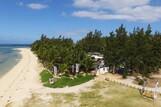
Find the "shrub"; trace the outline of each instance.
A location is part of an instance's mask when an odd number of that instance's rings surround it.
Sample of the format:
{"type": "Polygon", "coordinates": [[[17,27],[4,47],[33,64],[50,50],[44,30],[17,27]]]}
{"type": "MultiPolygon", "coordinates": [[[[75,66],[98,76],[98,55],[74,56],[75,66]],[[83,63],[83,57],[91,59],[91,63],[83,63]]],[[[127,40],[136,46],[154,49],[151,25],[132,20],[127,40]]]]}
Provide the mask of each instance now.
{"type": "Polygon", "coordinates": [[[48,82],[49,78],[52,78],[53,77],[51,73],[47,70],[43,70],[40,74],[41,78],[41,81],[44,82],[48,82]]]}
{"type": "Polygon", "coordinates": [[[139,79],[138,83],[139,85],[143,85],[144,84],[144,80],[140,79],[139,79]]]}
{"type": "Polygon", "coordinates": [[[125,79],[127,78],[127,71],[123,71],[122,77],[125,79]]]}

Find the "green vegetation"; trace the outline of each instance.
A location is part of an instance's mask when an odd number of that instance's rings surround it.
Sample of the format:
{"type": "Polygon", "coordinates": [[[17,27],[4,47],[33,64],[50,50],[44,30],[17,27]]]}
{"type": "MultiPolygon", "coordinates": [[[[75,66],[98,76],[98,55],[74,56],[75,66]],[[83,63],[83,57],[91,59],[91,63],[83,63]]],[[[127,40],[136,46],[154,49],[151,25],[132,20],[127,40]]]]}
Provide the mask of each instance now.
{"type": "Polygon", "coordinates": [[[121,73],[125,79],[128,74],[137,73],[142,74],[142,76],[148,76],[152,73],[157,72],[161,66],[161,33],[157,32],[153,33],[150,25],[148,25],[147,29],[136,27],[138,28],[134,28],[133,32],[128,32],[125,27],[122,25],[120,27],[115,30],[115,32],[111,32],[110,34],[106,36],[102,36],[102,35],[101,31],[95,30],[95,32],[89,32],[85,37],[78,41],[79,42],[74,43],[72,39],[68,38],[61,37],[57,38],[47,38],[46,36],[42,35],[41,39],[36,41],[32,44],[32,51],[34,51],[42,62],[44,66],[50,69],[52,69],[53,65],[57,65],[58,67],[61,71],[59,72],[66,72],[71,73],[71,65],[78,63],[80,64],[80,71],[85,71],[83,72],[91,71],[91,69],[94,69],[94,64],[92,59],[88,56],[88,52],[98,52],[103,54],[106,66],[109,66],[111,72],[116,72],[120,69],[124,70],[121,73]]]}
{"type": "Polygon", "coordinates": [[[114,71],[121,66],[122,66],[126,69],[125,70],[124,72],[128,72],[129,73],[123,73],[125,78],[125,76],[126,74],[131,73],[133,72],[142,74],[144,76],[149,76],[150,73],[157,72],[161,66],[161,34],[157,32],[153,34],[152,33],[151,26],[149,25],[145,31],[143,28],[137,28],[133,30],[133,32],[128,33],[123,25],[121,25],[115,32],[111,32],[109,37],[106,38],[106,45],[104,54],[105,58],[106,65],[110,66],[112,72],[113,71],[114,71]]]}
{"type": "Polygon", "coordinates": [[[153,100],[146,98],[145,98],[140,95],[138,90],[117,84],[109,82],[105,82],[105,81],[103,82],[97,82],[92,88],[91,86],[91,90],[86,90],[88,91],[76,94],[75,93],[61,94],[63,93],[59,94],[54,93],[47,96],[51,96],[52,98],[48,103],[42,99],[39,98],[41,98],[40,96],[42,95],[35,95],[28,101],[27,101],[25,106],[23,107],[31,107],[29,106],[36,107],[46,107],[44,106],[51,107],[92,107],[137,107],[161,107],[160,96],[157,96],[160,98],[154,102],[153,100]]]}
{"type": "Polygon", "coordinates": [[[45,70],[44,70],[40,73],[41,79],[41,80],[43,83],[47,83],[50,77],[51,79],[53,76],[49,71],[45,70]]]}
{"type": "Polygon", "coordinates": [[[52,70],[54,65],[57,66],[60,72],[58,73],[63,73],[65,72],[70,73],[71,71],[71,67],[72,65],[77,63],[80,64],[80,71],[83,71],[92,69],[93,63],[90,56],[88,56],[87,52],[84,51],[80,46],[76,44],[70,38],[66,38],[59,36],[61,37],[55,38],[48,38],[44,35],[42,35],[40,40],[35,41],[32,45],[32,50],[38,57],[44,66],[49,69],[52,70]]]}
{"type": "Polygon", "coordinates": [[[101,31],[95,30],[96,31],[92,32],[87,33],[87,34],[84,38],[77,42],[77,43],[84,51],[89,52],[96,52],[103,53],[105,48],[105,37],[102,37],[102,35],[101,31]]]}
{"type": "Polygon", "coordinates": [[[94,78],[94,76],[87,74],[83,76],[82,74],[77,75],[75,78],[73,76],[72,78],[68,76],[61,76],[61,78],[58,78],[54,84],[50,84],[49,82],[49,78],[52,78],[53,77],[52,74],[49,73],[49,71],[45,70],[40,74],[41,76],[41,80],[43,83],[43,85],[48,87],[55,88],[62,88],[68,86],[73,86],[81,84],[86,82],[94,78]]]}

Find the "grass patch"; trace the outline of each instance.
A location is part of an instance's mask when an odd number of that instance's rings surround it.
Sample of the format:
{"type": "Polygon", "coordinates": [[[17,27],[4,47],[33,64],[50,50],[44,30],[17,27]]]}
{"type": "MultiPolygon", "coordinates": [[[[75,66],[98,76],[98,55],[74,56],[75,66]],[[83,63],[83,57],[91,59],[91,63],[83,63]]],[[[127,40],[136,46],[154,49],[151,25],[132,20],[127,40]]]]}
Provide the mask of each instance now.
{"type": "Polygon", "coordinates": [[[49,82],[49,78],[52,78],[53,77],[52,74],[51,74],[46,70],[45,70],[40,74],[41,76],[41,81],[43,82],[44,86],[54,88],[62,88],[67,86],[71,87],[69,86],[74,86],[79,85],[88,81],[94,78],[94,76],[87,74],[83,76],[84,75],[79,75],[73,79],[72,79],[68,76],[63,76],[57,80],[54,84],[50,84],[49,82]]]}
{"type": "MultiPolygon", "coordinates": [[[[79,99],[80,105],[80,107],[137,107],[153,107],[154,104],[152,100],[144,98],[140,95],[139,91],[135,89],[126,87],[121,85],[110,82],[98,82],[92,87],[92,91],[86,92],[81,93],[80,100],[79,99]]],[[[161,103],[157,102],[155,103],[155,107],[160,107],[161,103]]]]}
{"type": "Polygon", "coordinates": [[[124,86],[111,82],[101,82],[103,81],[95,83],[93,87],[91,87],[92,89],[85,92],[79,93],[71,93],[65,94],[61,93],[61,94],[56,93],[52,93],[51,96],[52,96],[52,100],[48,103],[45,103],[45,100],[38,100],[39,98],[40,97],[35,95],[27,102],[25,107],[161,107],[160,96],[159,97],[158,95],[159,99],[155,101],[155,104],[152,100],[145,98],[139,94],[139,91],[135,89],[124,86]]]}
{"type": "Polygon", "coordinates": [[[44,70],[40,73],[41,79],[41,80],[45,85],[48,81],[50,77],[51,79],[53,77],[51,73],[46,70],[44,70]]]}

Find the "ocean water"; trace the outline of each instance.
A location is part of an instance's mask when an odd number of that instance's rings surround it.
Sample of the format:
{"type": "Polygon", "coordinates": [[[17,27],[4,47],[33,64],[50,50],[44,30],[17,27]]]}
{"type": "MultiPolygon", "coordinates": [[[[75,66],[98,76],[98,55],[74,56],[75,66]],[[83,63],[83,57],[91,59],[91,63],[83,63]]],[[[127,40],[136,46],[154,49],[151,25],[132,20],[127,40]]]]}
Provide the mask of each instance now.
{"type": "Polygon", "coordinates": [[[0,77],[1,77],[16,65],[22,57],[20,54],[20,53],[17,49],[16,51],[17,46],[13,47],[15,46],[0,46],[0,77]]]}

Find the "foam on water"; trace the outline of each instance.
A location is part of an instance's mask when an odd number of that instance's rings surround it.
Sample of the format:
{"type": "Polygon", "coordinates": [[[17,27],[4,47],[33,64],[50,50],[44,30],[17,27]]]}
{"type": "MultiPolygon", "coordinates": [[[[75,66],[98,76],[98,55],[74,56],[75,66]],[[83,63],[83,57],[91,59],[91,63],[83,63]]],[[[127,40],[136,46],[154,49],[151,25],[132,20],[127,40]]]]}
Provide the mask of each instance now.
{"type": "Polygon", "coordinates": [[[0,45],[0,77],[6,73],[16,65],[21,58],[21,56],[18,50],[17,51],[15,47],[3,47],[5,46],[1,47],[0,45]]]}

